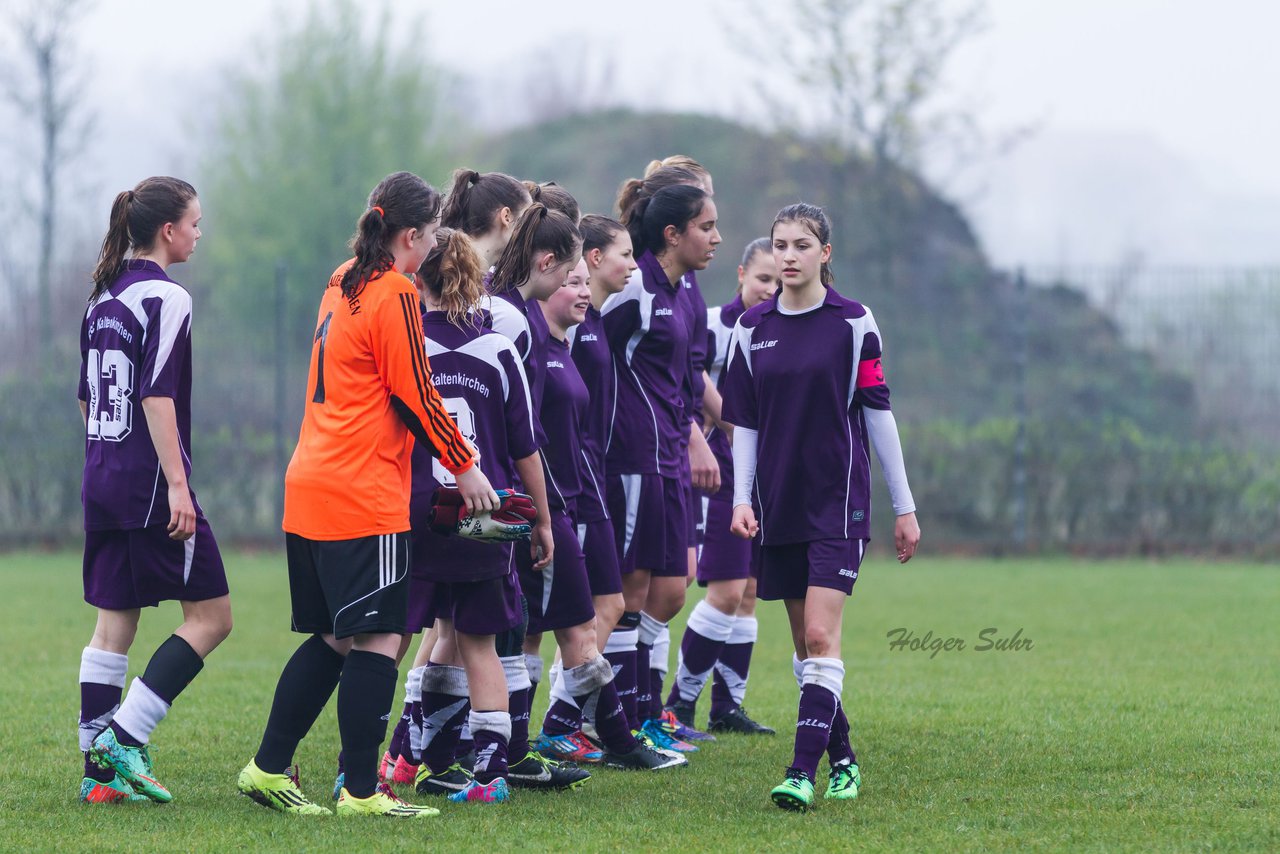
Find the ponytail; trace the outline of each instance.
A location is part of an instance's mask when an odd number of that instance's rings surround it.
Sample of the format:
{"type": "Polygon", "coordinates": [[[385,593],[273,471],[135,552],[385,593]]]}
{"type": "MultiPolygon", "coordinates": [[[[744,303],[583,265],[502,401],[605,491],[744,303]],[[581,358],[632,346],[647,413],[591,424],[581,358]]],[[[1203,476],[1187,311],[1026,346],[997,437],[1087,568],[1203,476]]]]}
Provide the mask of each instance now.
{"type": "Polygon", "coordinates": [[[481,173],[475,170],[459,169],[454,172],[450,185],[450,189],[441,214],[442,225],[454,229],[460,229],[473,238],[482,236],[492,229],[495,215],[504,207],[510,208],[516,214],[530,203],[530,194],[521,182],[509,175],[498,172],[481,173]]]}
{"type": "Polygon", "coordinates": [[[694,171],[680,166],[663,166],[653,171],[647,170],[644,179],[628,179],[621,185],[615,204],[620,222],[628,226],[634,215],[633,208],[641,199],[651,197],[658,191],[666,187],[680,185],[689,185],[701,188],[702,180],[694,171]]]}
{"type": "Polygon", "coordinates": [[[528,207],[522,215],[511,238],[498,261],[493,273],[492,284],[495,294],[513,290],[529,281],[535,257],[541,252],[550,252],[558,263],[567,262],[580,252],[582,241],[575,224],[563,213],[539,203],[534,203],[528,207]]]}
{"type": "Polygon", "coordinates": [[[524,181],[523,185],[528,190],[532,202],[542,204],[553,210],[563,212],[575,225],[581,218],[580,208],[577,201],[570,193],[553,181],[540,184],[532,181],[524,181]]]}
{"type": "MultiPolygon", "coordinates": [[[[770,236],[778,223],[797,222],[801,224],[824,246],[829,245],[831,241],[831,225],[822,207],[806,203],[797,203],[785,207],[779,211],[771,227],[770,236]]],[[[825,286],[833,285],[835,281],[830,261],[822,263],[820,270],[820,281],[825,286]]]]}
{"type": "Polygon", "coordinates": [[[95,302],[122,273],[129,249],[147,250],[153,247],[157,233],[165,224],[181,220],[191,202],[197,195],[194,187],[185,181],[170,177],[158,176],[145,179],[133,189],[119,193],[112,204],[108,231],[101,248],[99,258],[92,275],[93,287],[88,301],[95,302]]]}
{"type": "Polygon", "coordinates": [[[424,227],[440,214],[441,198],[438,192],[419,177],[409,172],[398,172],[387,176],[372,191],[368,200],[369,207],[361,216],[350,244],[356,260],[344,273],[341,280],[342,294],[348,299],[353,298],[367,282],[374,280],[394,266],[394,257],[389,247],[393,237],[403,229],[424,227]]]}
{"type": "Polygon", "coordinates": [[[697,186],[679,184],[661,189],[649,197],[641,197],[632,208],[627,228],[637,253],[650,252],[657,256],[667,248],[665,230],[667,226],[675,226],[681,233],[696,218],[709,196],[697,186]]]}
{"type": "Polygon", "coordinates": [[[454,325],[461,327],[461,321],[479,302],[485,292],[483,263],[471,240],[460,230],[441,227],[436,234],[436,245],[428,254],[418,272],[419,282],[432,296],[454,325]]]}

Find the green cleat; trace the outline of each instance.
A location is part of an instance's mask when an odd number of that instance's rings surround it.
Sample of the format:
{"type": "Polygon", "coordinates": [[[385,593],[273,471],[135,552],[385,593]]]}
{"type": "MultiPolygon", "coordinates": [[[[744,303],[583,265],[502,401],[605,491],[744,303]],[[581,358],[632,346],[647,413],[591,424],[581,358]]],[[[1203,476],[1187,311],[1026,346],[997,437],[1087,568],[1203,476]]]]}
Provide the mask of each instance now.
{"type": "Polygon", "coordinates": [[[156,802],[165,803],[172,801],[172,794],[154,778],[149,752],[146,746],[138,747],[127,746],[119,743],[111,727],[107,727],[95,738],[90,749],[90,757],[102,767],[110,767],[137,792],[156,802]]]}
{"type": "Polygon", "coordinates": [[[812,804],[814,793],[814,787],[813,782],[805,772],[794,768],[788,768],[783,782],[771,791],[771,797],[774,803],[781,808],[796,811],[806,811],[812,804]]]}
{"type": "Polygon", "coordinates": [[[831,768],[829,775],[829,784],[824,796],[825,798],[844,799],[853,799],[857,798],[861,784],[860,770],[856,763],[846,762],[831,768]]]}
{"type": "Polygon", "coordinates": [[[395,794],[387,783],[380,783],[372,796],[365,798],[355,798],[343,787],[337,805],[337,814],[342,817],[359,815],[382,816],[401,818],[425,818],[439,815],[439,810],[434,807],[410,804],[395,794]]]}
{"type": "Polygon", "coordinates": [[[255,760],[251,760],[238,775],[237,786],[240,792],[265,807],[291,815],[332,815],[331,810],[310,801],[300,789],[296,778],[287,774],[276,774],[265,772],[258,767],[255,760]]]}
{"type": "Polygon", "coordinates": [[[88,777],[84,777],[81,784],[79,800],[83,803],[110,803],[141,802],[150,801],[144,796],[136,793],[129,783],[116,774],[110,782],[101,782],[88,777]]]}

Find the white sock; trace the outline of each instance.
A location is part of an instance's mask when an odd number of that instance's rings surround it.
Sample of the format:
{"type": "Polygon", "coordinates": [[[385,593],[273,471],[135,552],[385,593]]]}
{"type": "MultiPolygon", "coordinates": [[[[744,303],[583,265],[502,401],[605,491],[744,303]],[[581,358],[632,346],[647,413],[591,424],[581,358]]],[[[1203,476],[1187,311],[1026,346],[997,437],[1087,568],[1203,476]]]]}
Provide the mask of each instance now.
{"type": "Polygon", "coordinates": [[[167,715],[170,705],[160,697],[139,677],[135,677],[114,720],[118,726],[143,745],[148,744],[150,735],[161,720],[167,715]]]}

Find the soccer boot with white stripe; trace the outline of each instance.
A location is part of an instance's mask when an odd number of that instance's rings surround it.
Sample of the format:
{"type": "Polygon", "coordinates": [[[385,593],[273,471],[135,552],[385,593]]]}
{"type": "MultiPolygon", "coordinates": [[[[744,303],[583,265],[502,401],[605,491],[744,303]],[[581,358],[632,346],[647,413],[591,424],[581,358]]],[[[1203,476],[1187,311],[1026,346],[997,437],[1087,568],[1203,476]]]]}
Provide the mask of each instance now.
{"type": "Polygon", "coordinates": [[[687,766],[689,763],[688,759],[679,753],[660,751],[654,748],[647,738],[640,738],[637,733],[637,744],[631,751],[624,753],[608,751],[604,752],[604,763],[605,767],[627,770],[639,770],[656,771],[687,766]]]}
{"type": "Polygon", "coordinates": [[[708,728],[709,732],[726,732],[753,735],[772,735],[776,734],[774,729],[759,723],[750,717],[744,707],[738,706],[719,717],[709,721],[708,728]]]}
{"type": "Polygon", "coordinates": [[[304,815],[308,816],[331,815],[331,810],[310,801],[299,788],[297,776],[286,773],[277,774],[265,772],[258,767],[252,758],[238,776],[237,785],[240,792],[265,807],[291,815],[304,815]]]}
{"type": "Polygon", "coordinates": [[[456,762],[440,773],[433,773],[424,761],[420,766],[416,776],[415,787],[417,792],[421,794],[448,795],[463,790],[473,779],[472,774],[456,762]]]}
{"type": "Polygon", "coordinates": [[[90,749],[90,758],[102,767],[111,767],[137,792],[154,801],[165,803],[172,801],[172,793],[155,779],[147,746],[136,747],[119,744],[113,731],[109,725],[94,740],[90,749]]]}
{"type": "Polygon", "coordinates": [[[511,785],[520,788],[561,789],[577,788],[590,779],[590,773],[574,764],[558,762],[532,750],[517,762],[508,764],[508,772],[507,777],[511,785]]]}
{"type": "Polygon", "coordinates": [[[572,737],[577,733],[565,735],[550,735],[543,732],[531,744],[531,748],[549,759],[580,764],[597,764],[602,761],[602,753],[584,739],[580,742],[572,737]]]}
{"type": "Polygon", "coordinates": [[[398,797],[387,783],[380,783],[372,795],[366,798],[356,798],[344,787],[341,792],[336,809],[338,816],[383,816],[397,818],[425,818],[439,815],[439,810],[429,806],[411,804],[398,797]]]}
{"type": "Polygon", "coordinates": [[[837,799],[857,799],[861,784],[860,770],[857,764],[849,761],[845,761],[831,768],[829,774],[829,784],[823,797],[837,799]]]}
{"type": "Polygon", "coordinates": [[[396,760],[388,750],[383,755],[379,763],[378,776],[379,780],[388,783],[393,782],[393,777],[396,760]]]}

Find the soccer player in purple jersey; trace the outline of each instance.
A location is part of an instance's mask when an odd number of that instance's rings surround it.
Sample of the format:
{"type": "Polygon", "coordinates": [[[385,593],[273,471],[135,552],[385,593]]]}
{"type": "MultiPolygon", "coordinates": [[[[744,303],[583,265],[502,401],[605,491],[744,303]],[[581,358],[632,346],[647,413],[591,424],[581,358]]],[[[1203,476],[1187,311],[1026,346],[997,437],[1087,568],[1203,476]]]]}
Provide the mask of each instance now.
{"type": "Polygon", "coordinates": [[[637,672],[639,716],[645,731],[660,747],[693,748],[672,739],[663,722],[653,715],[649,655],[663,625],[683,607],[687,577],[688,513],[685,479],[691,434],[703,439],[688,401],[691,368],[686,300],[680,278],[690,271],[707,267],[720,241],[714,203],[702,188],[679,184],[638,199],[629,210],[628,230],[639,256],[637,272],[622,291],[608,299],[601,311],[618,378],[615,415],[607,447],[608,499],[624,573],[624,597],[627,613],[640,612],[637,672]]]}
{"type": "Polygon", "coordinates": [[[200,237],[201,208],[193,186],[173,177],[151,177],[116,197],[93,280],[94,284],[79,336],[82,357],[78,395],[86,426],[83,490],[85,541],[83,567],[84,599],[97,609],[97,624],[81,659],[80,748],[85,755],[80,801],[100,803],[149,799],[164,803],[173,797],[155,778],[148,749],[151,734],[178,696],[202,669],[206,657],[230,634],[232,619],[225,571],[213,533],[191,488],[191,295],[166,274],[169,266],[189,260],[200,237]],[[156,651],[121,703],[128,664],[127,655],[136,635],[141,609],[174,599],[181,603],[184,621],[156,651]]]}
{"type": "MultiPolygon", "coordinates": [[[[581,239],[573,222],[562,213],[535,202],[525,211],[493,272],[490,284],[491,296],[484,305],[493,330],[511,340],[522,359],[530,385],[535,435],[540,448],[546,447],[546,435],[539,416],[546,381],[549,332],[539,301],[562,287],[581,256],[581,239]]],[[[588,625],[594,615],[589,603],[561,597],[544,603],[542,594],[551,578],[572,574],[578,566],[572,553],[557,566],[533,567],[519,555],[517,561],[522,591],[529,611],[528,632],[535,634],[553,629],[572,632],[577,626],[588,625]]],[[[511,755],[524,755],[528,750],[529,716],[535,690],[542,677],[542,660],[523,635],[502,642],[520,641],[516,648],[500,647],[512,687],[511,705],[513,725],[511,755]]],[[[560,490],[543,459],[547,498],[534,500],[540,510],[563,504],[560,490]]],[[[581,657],[595,646],[592,635],[589,646],[584,639],[570,657],[573,666],[586,663],[592,656],[581,657]]],[[[562,532],[556,532],[555,512],[551,512],[556,552],[568,544],[562,532]]],[[[575,539],[573,549],[581,557],[575,539]]]]}
{"type": "MultiPolygon", "coordinates": [[[[520,215],[532,201],[522,182],[509,175],[498,172],[481,173],[474,170],[459,169],[454,172],[441,214],[441,226],[460,230],[470,237],[486,269],[493,268],[510,238],[520,215]]],[[[404,709],[381,764],[381,776],[389,782],[409,783],[415,780],[418,769],[405,755],[421,755],[421,679],[434,644],[434,632],[429,626],[424,634],[412,667],[407,676],[404,709]]],[[[516,630],[505,642],[499,641],[500,648],[514,647],[518,656],[522,630],[516,630]]]]}
{"type": "MultiPolygon", "coordinates": [[[[605,443],[612,424],[616,387],[613,362],[599,309],[610,295],[621,291],[637,267],[629,234],[621,223],[601,215],[587,215],[579,223],[591,297],[582,321],[565,332],[573,360],[589,392],[588,407],[582,423],[583,492],[577,503],[577,519],[597,616],[597,640],[614,671],[617,690],[629,722],[636,720],[636,695],[635,660],[639,614],[624,614],[621,573],[614,537],[614,528],[607,509],[605,471],[605,443]]],[[[590,726],[594,734],[594,710],[590,703],[584,711],[584,730],[590,726]]],[[[586,738],[584,732],[570,736],[578,742],[586,738]]]]}
{"type": "MultiPolygon", "coordinates": [[[[489,544],[434,533],[427,520],[436,489],[454,485],[454,477],[423,448],[415,448],[411,522],[414,532],[411,569],[421,583],[415,586],[411,630],[434,620],[438,639],[422,676],[425,762],[417,776],[418,792],[448,794],[453,801],[500,802],[508,798],[510,721],[506,676],[495,646],[495,636],[519,626],[523,619],[513,548],[529,548],[552,553],[551,529],[545,513],[537,522],[530,547],[489,544]],[[454,762],[454,751],[468,699],[470,704],[469,728],[475,743],[476,761],[471,775],[454,762]]],[[[437,249],[429,253],[418,273],[418,284],[426,306],[423,322],[433,381],[449,414],[480,453],[480,465],[492,482],[536,484],[542,478],[542,465],[534,438],[528,388],[522,364],[509,340],[480,326],[474,311],[484,294],[482,261],[462,231],[440,229],[437,249]]],[[[572,783],[588,776],[579,771],[572,783]]]]}
{"type": "MultiPolygon", "coordinates": [[[[757,629],[755,614],[756,584],[751,572],[754,543],[730,534],[733,486],[731,439],[732,425],[716,423],[708,412],[708,441],[721,467],[721,489],[699,501],[706,534],[698,559],[697,582],[707,588],[706,596],[691,611],[681,643],[677,675],[666,703],[682,719],[693,720],[696,702],[709,676],[714,675],[708,730],[771,735],[775,731],[752,720],[742,706],[757,629]]],[[[738,271],[738,295],[727,305],[709,309],[707,319],[711,385],[717,388],[721,384],[736,322],[744,312],[774,294],[779,284],[769,238],[761,237],[748,244],[738,271]]]]}
{"type": "Polygon", "coordinates": [[[724,391],[724,419],[733,424],[734,502],[731,530],[741,537],[761,536],[758,596],[766,600],[784,600],[793,635],[800,693],[793,762],[771,796],[779,807],[802,810],[812,805],[817,765],[825,749],[831,766],[826,797],[855,798],[862,782],[841,701],[845,668],[839,656],[844,601],[852,591],[869,534],[870,472],[868,444],[874,445],[894,504],[897,558],[904,563],[914,555],[920,535],[882,365],[882,340],[870,310],[832,289],[830,226],[821,208],[799,203],[780,210],[769,235],[782,283],[781,293],[744,313],[737,322],[724,391]],[[758,523],[752,499],[761,507],[758,523]]]}
{"type": "MultiPolygon", "coordinates": [[[[690,270],[681,279],[684,295],[685,319],[690,328],[690,368],[685,393],[686,408],[693,413],[694,426],[690,428],[688,462],[681,478],[685,485],[687,506],[695,510],[687,514],[688,534],[687,583],[693,584],[701,535],[700,515],[695,511],[701,502],[700,493],[719,489],[719,467],[702,434],[703,410],[719,414],[720,406],[719,395],[706,379],[706,306],[694,272],[690,270]]],[[[709,171],[698,162],[684,155],[675,155],[649,164],[642,179],[631,179],[622,185],[617,203],[623,223],[629,222],[631,208],[640,198],[649,197],[665,186],[686,185],[702,188],[712,196],[713,184],[709,171]]],[[[650,702],[645,717],[655,721],[667,736],[676,741],[714,740],[711,735],[694,729],[691,716],[681,707],[687,721],[678,717],[677,709],[663,707],[662,689],[668,670],[670,643],[669,626],[664,623],[659,628],[650,653],[650,702]]]]}
{"type": "MultiPolygon", "coordinates": [[[[530,611],[547,615],[541,620],[531,619],[525,653],[537,654],[538,627],[557,628],[557,623],[567,623],[570,613],[583,613],[597,598],[581,547],[587,531],[574,520],[585,489],[581,438],[590,394],[571,355],[566,331],[584,320],[592,295],[587,283],[587,263],[583,259],[570,274],[565,285],[542,302],[549,329],[546,390],[539,415],[548,436],[544,459],[558,487],[551,499],[552,524],[557,533],[556,567],[543,575],[540,594],[536,582],[525,589],[535,606],[530,611]]],[[[628,769],[657,770],[687,764],[683,757],[664,756],[636,739],[620,703],[610,662],[598,652],[597,621],[593,618],[584,623],[556,629],[562,662],[551,688],[550,704],[535,749],[563,758],[579,755],[582,746],[571,738],[580,730],[587,700],[596,701],[595,727],[604,749],[603,761],[612,766],[628,769]]],[[[614,599],[621,600],[621,577],[610,578],[614,599]]],[[[610,602],[616,615],[621,609],[621,601],[610,602]]]]}

